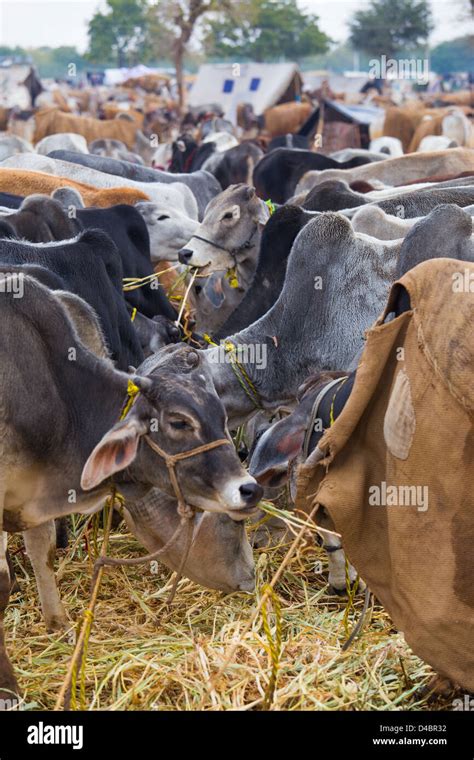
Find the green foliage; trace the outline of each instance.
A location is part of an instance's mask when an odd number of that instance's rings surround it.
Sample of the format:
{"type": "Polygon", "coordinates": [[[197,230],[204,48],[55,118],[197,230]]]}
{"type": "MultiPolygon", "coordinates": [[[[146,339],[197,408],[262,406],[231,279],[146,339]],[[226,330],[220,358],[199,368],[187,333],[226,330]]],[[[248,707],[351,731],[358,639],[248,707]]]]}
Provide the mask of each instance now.
{"type": "Polygon", "coordinates": [[[209,21],[205,31],[204,45],[205,51],[209,56],[253,60],[261,62],[282,59],[299,60],[307,56],[325,52],[329,46],[330,38],[319,30],[317,16],[305,13],[299,9],[296,0],[249,0],[240,7],[241,18],[238,24],[233,18],[216,18],[209,21]]]}
{"type": "Polygon", "coordinates": [[[89,49],[87,57],[91,62],[103,65],[110,64],[120,67],[134,65],[149,59],[150,49],[147,33],[147,23],[146,16],[148,5],[146,0],[107,0],[107,9],[105,13],[97,12],[89,23],[89,49]]]}
{"type": "Polygon", "coordinates": [[[71,64],[75,65],[77,74],[80,74],[86,67],[86,62],[74,47],[68,46],[57,47],[59,48],[42,47],[26,51],[32,59],[41,77],[48,78],[56,78],[67,79],[71,78],[71,64]]]}
{"type": "Polygon", "coordinates": [[[416,48],[426,41],[433,26],[430,9],[427,0],[372,0],[368,9],[356,11],[350,24],[350,40],[354,48],[362,50],[377,56],[385,55],[389,57],[394,55],[403,50],[408,50],[416,48]]]}
{"type": "Polygon", "coordinates": [[[474,71],[474,35],[469,35],[455,39],[440,43],[431,51],[431,67],[435,72],[440,73],[474,71]]]}
{"type": "Polygon", "coordinates": [[[87,62],[74,46],[62,46],[55,48],[44,46],[37,48],[28,48],[0,46],[0,57],[7,57],[18,58],[27,63],[31,62],[37,69],[41,78],[51,78],[66,79],[71,78],[71,72],[70,65],[74,64],[76,68],[76,73],[79,74],[87,68],[87,62]]]}

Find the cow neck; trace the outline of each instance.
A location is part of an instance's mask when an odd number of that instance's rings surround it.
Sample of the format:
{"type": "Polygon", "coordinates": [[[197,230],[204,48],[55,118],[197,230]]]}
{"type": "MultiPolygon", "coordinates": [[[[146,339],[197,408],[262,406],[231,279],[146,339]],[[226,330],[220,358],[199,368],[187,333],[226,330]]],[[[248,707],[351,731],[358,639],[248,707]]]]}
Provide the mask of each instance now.
{"type": "MultiPolygon", "coordinates": [[[[324,369],[344,370],[358,349],[358,341],[363,342],[363,327],[358,325],[354,314],[346,315],[344,310],[335,309],[331,301],[323,299],[315,294],[314,277],[322,271],[326,271],[326,290],[331,293],[331,283],[346,281],[351,274],[351,264],[342,257],[329,268],[324,255],[315,260],[313,266],[302,267],[303,262],[308,260],[305,249],[296,252],[297,263],[287,276],[278,300],[266,314],[250,326],[226,339],[238,346],[248,346],[238,354],[242,365],[259,394],[261,405],[268,410],[293,401],[299,386],[311,373],[324,369]],[[254,360],[259,350],[262,361],[260,369],[254,360]],[[341,338],[348,332],[347,339],[341,338]]],[[[215,387],[227,411],[230,425],[241,424],[255,412],[255,407],[241,386],[229,363],[222,360],[222,354],[218,354],[219,348],[211,348],[206,352],[215,387]]],[[[374,294],[373,320],[375,319],[385,299],[385,285],[381,294],[374,294]]]]}
{"type": "Polygon", "coordinates": [[[76,427],[81,433],[79,443],[82,456],[86,458],[105,433],[113,427],[119,420],[127,399],[127,393],[128,379],[126,374],[118,371],[99,360],[96,366],[87,372],[83,372],[76,380],[76,387],[80,389],[79,403],[76,409],[70,408],[71,415],[80,421],[87,419],[86,424],[80,424],[76,427]]]}

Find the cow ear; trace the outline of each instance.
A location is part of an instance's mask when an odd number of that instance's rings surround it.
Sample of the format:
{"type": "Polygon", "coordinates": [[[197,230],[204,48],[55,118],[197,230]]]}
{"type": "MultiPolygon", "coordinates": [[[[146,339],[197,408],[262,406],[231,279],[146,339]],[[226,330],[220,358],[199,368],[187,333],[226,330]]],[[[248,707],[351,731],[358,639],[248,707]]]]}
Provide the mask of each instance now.
{"type": "Polygon", "coordinates": [[[135,458],[140,437],[147,432],[147,426],[143,420],[132,414],[122,421],[118,423],[109,431],[103,437],[90,454],[83,468],[81,479],[81,486],[83,490],[87,491],[92,489],[117,472],[122,470],[129,466],[135,458]]]}
{"type": "Polygon", "coordinates": [[[267,204],[260,200],[258,204],[256,220],[259,224],[265,225],[270,217],[270,210],[267,204]]]}
{"type": "Polygon", "coordinates": [[[256,446],[251,458],[249,466],[249,473],[262,485],[273,487],[279,487],[288,479],[288,469],[290,462],[296,458],[301,452],[305,434],[304,424],[293,419],[293,415],[289,415],[287,419],[268,429],[256,446]]]}

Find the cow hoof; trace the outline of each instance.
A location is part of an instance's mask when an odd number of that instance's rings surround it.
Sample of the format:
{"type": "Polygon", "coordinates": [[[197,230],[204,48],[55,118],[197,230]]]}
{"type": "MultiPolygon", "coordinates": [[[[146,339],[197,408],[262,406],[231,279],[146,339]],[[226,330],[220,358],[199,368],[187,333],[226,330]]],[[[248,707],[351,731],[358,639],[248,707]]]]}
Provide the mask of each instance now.
{"type": "Polygon", "coordinates": [[[457,685],[449,679],[436,673],[427,683],[419,688],[416,693],[419,698],[425,699],[429,702],[434,701],[441,697],[446,698],[453,695],[458,689],[457,685]]]}
{"type": "Polygon", "coordinates": [[[17,705],[19,700],[19,688],[11,665],[5,653],[0,653],[0,711],[11,709],[17,705]]]}
{"type": "MultiPolygon", "coordinates": [[[[338,587],[329,583],[328,588],[328,594],[338,596],[342,598],[348,596],[347,590],[347,586],[345,585],[342,587],[338,587]]],[[[366,584],[363,580],[359,578],[358,582],[355,580],[351,582],[350,587],[352,592],[356,587],[356,593],[359,594],[364,592],[366,588],[366,584]]]]}
{"type": "Polygon", "coordinates": [[[284,541],[286,533],[286,528],[268,529],[264,526],[261,528],[256,530],[250,540],[251,544],[254,549],[261,549],[276,546],[284,541]]]}
{"type": "Polygon", "coordinates": [[[65,615],[56,615],[47,620],[46,621],[46,629],[48,633],[62,632],[68,629],[70,625],[65,615]]]}
{"type": "Polygon", "coordinates": [[[345,585],[343,588],[338,588],[334,586],[330,585],[328,587],[328,594],[331,595],[335,595],[341,597],[346,597],[347,595],[347,590],[345,585]]]}

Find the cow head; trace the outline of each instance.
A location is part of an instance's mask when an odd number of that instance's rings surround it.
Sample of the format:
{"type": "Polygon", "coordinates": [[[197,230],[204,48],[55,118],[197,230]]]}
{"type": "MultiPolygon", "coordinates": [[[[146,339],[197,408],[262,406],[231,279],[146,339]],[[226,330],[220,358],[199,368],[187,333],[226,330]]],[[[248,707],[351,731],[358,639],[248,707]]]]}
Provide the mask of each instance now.
{"type": "Polygon", "coordinates": [[[189,217],[181,210],[169,205],[143,201],[135,205],[146,223],[150,239],[150,254],[153,264],[162,261],[177,261],[179,251],[191,237],[199,225],[197,221],[189,217]]]}
{"type": "Polygon", "coordinates": [[[210,201],[206,209],[204,219],[186,245],[179,253],[179,260],[184,264],[206,269],[205,273],[229,270],[254,254],[259,241],[260,227],[265,224],[270,215],[268,206],[256,196],[254,188],[244,184],[232,185],[210,201]]]}
{"type": "Polygon", "coordinates": [[[169,167],[169,171],[176,173],[186,172],[188,167],[188,163],[198,146],[197,142],[188,134],[181,134],[178,138],[172,145],[172,152],[171,161],[169,167]]]}
{"type": "Polygon", "coordinates": [[[193,449],[219,439],[227,438],[230,443],[179,461],[177,465],[177,475],[186,503],[211,512],[225,512],[234,519],[243,519],[254,510],[262,494],[262,488],[244,470],[233,446],[226,425],[225,410],[215,391],[210,374],[197,352],[184,345],[166,347],[146,360],[141,366],[136,381],[141,391],[127,415],[107,432],[91,453],[83,469],[81,483],[83,490],[90,490],[114,474],[130,467],[132,481],[159,488],[171,496],[175,495],[164,460],[142,439],[146,435],[168,454],[176,454],[193,449]]]}
{"type": "Polygon", "coordinates": [[[311,413],[315,400],[320,392],[329,381],[344,374],[337,372],[323,372],[309,378],[301,387],[298,392],[299,404],[291,414],[267,428],[255,442],[250,454],[250,461],[249,470],[260,484],[270,488],[282,487],[288,480],[295,469],[293,465],[303,461],[303,445],[307,429],[310,422],[311,413]]]}

